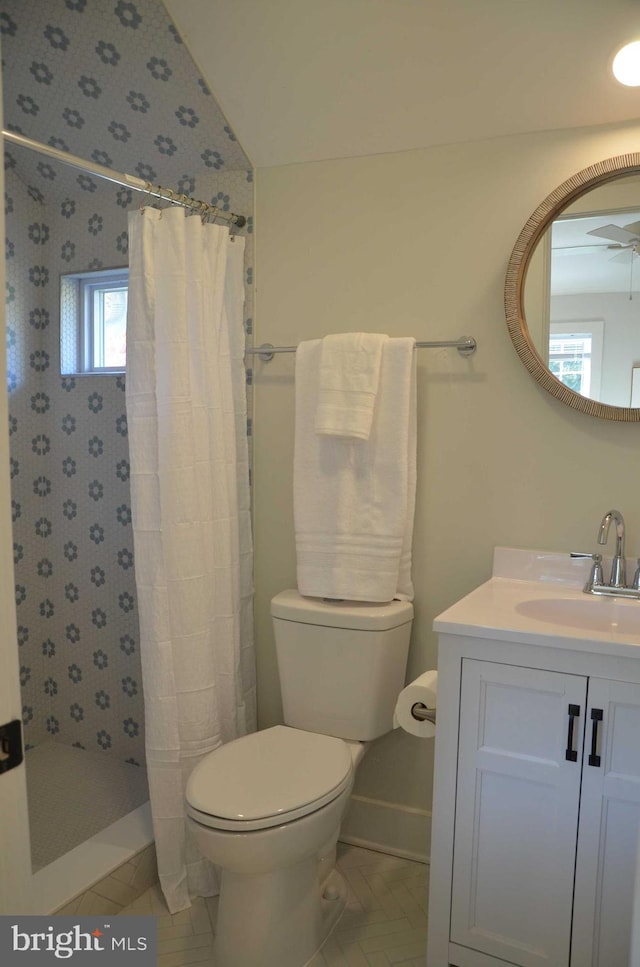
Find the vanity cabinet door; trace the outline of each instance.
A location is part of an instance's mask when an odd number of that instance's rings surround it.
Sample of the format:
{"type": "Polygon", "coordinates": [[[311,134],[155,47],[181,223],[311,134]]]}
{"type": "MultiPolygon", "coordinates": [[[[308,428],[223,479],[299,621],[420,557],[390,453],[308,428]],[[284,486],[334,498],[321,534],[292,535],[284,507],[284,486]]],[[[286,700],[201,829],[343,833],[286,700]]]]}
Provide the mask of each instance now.
{"type": "Polygon", "coordinates": [[[590,678],[583,767],[582,792],[577,854],[571,967],[628,967],[633,909],[637,838],[640,821],[640,685],[590,678]],[[592,737],[595,742],[594,759],[591,755],[592,737]]]}
{"type": "Polygon", "coordinates": [[[467,659],[462,662],[461,703],[450,941],[520,967],[569,967],[571,924],[587,678],[580,676],[467,659]]]}

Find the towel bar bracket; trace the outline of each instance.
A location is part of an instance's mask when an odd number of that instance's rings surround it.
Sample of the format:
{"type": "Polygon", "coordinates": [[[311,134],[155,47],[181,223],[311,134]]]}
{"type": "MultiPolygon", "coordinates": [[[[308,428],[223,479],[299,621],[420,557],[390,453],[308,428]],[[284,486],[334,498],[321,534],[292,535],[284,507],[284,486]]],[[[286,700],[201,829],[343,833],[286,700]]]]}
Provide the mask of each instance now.
{"type": "Polygon", "coordinates": [[[461,337],[456,348],[461,356],[467,357],[475,353],[478,345],[474,337],[461,337]]]}
{"type": "Polygon", "coordinates": [[[274,355],[274,348],[272,344],[266,343],[261,345],[258,349],[253,352],[257,355],[261,361],[268,362],[272,360],[274,355]]]}
{"type": "MultiPolygon", "coordinates": [[[[475,353],[477,346],[476,338],[463,336],[456,340],[424,342],[416,342],[416,348],[456,348],[462,357],[467,357],[475,353]]],[[[261,361],[266,362],[271,361],[275,353],[296,353],[297,346],[292,346],[276,347],[269,343],[265,343],[260,346],[255,348],[250,348],[245,351],[245,355],[257,355],[261,361]]]]}

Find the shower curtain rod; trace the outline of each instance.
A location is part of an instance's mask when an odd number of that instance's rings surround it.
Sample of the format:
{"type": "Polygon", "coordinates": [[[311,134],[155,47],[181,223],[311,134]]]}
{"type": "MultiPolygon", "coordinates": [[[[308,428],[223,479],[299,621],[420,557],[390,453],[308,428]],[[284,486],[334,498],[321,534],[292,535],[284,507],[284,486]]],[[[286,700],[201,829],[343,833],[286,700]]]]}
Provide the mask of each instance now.
{"type": "MultiPolygon", "coordinates": [[[[417,341],[414,347],[418,349],[425,348],[456,348],[461,356],[468,356],[474,353],[477,347],[477,343],[474,337],[461,337],[457,340],[435,341],[417,341]]],[[[270,361],[275,353],[295,353],[298,347],[294,346],[275,347],[267,343],[258,347],[245,349],[245,355],[258,355],[262,361],[270,361]]]]}
{"type": "Polygon", "coordinates": [[[134,190],[144,192],[153,197],[160,198],[203,215],[221,219],[241,228],[246,224],[246,218],[242,215],[223,211],[217,207],[161,186],[155,186],[141,178],[114,171],[107,167],[86,161],[79,157],[15,133],[2,129],[2,135],[4,140],[48,156],[65,164],[114,183],[134,190]]]}

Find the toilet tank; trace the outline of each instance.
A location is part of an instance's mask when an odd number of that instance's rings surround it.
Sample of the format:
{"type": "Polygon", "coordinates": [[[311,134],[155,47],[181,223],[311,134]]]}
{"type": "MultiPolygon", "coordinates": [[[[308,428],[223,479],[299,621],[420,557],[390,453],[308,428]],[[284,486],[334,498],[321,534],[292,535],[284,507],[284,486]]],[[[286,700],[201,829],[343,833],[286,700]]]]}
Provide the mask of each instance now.
{"type": "Polygon", "coordinates": [[[363,741],[373,739],[390,731],[393,726],[393,714],[398,694],[404,685],[413,611],[410,602],[394,601],[382,604],[347,601],[332,601],[301,596],[297,590],[287,590],[273,597],[271,605],[285,724],[295,728],[363,741]]]}

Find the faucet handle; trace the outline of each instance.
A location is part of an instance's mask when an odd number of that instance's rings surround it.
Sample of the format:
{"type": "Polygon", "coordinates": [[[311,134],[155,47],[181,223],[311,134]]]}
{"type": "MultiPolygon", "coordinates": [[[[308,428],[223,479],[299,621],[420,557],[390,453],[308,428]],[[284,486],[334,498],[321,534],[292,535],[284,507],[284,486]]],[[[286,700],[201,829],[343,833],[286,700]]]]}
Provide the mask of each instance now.
{"type": "MultiPolygon", "coordinates": [[[[593,565],[586,583],[583,590],[587,593],[591,592],[594,585],[604,585],[604,577],[602,565],[602,554],[598,553],[575,552],[571,552],[569,556],[573,559],[589,559],[593,561],[593,565]]],[[[639,558],[637,575],[640,588],[640,560],[639,558]]]]}
{"type": "Polygon", "coordinates": [[[637,560],[637,566],[633,580],[632,585],[633,590],[640,590],[640,557],[637,560]]]}

